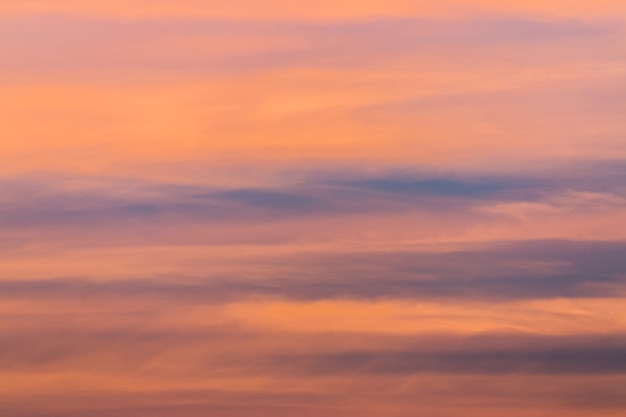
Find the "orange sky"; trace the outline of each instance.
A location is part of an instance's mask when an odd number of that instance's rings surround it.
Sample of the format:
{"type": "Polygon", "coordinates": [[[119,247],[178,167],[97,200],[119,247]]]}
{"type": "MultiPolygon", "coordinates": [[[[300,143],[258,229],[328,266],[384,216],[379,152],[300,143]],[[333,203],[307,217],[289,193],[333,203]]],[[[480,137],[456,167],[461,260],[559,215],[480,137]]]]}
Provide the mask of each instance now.
{"type": "Polygon", "coordinates": [[[626,412],[626,225],[626,6],[623,0],[574,1],[462,0],[314,1],[95,0],[0,0],[0,416],[5,417],[414,417],[623,417],[626,412]]]}

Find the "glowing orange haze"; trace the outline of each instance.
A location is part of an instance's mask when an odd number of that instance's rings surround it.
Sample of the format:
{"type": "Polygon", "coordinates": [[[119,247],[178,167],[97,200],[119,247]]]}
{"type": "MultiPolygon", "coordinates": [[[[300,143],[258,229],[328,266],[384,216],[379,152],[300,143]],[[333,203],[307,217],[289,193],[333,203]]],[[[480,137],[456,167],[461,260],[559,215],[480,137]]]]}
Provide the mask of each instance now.
{"type": "Polygon", "coordinates": [[[0,414],[4,417],[207,417],[410,417],[554,417],[623,417],[626,413],[626,114],[626,5],[623,0],[553,2],[512,0],[264,1],[151,1],[0,0],[0,414]]]}

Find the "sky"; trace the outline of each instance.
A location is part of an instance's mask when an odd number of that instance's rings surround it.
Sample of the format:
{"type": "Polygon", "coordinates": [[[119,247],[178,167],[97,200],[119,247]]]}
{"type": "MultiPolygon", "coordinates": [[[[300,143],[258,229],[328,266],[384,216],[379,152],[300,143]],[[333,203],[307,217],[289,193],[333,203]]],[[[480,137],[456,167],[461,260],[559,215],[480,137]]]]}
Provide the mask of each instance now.
{"type": "Polygon", "coordinates": [[[566,1],[512,0],[177,0],[0,0],[0,415],[6,417],[624,417],[626,413],[626,7],[624,0],[566,1]]]}

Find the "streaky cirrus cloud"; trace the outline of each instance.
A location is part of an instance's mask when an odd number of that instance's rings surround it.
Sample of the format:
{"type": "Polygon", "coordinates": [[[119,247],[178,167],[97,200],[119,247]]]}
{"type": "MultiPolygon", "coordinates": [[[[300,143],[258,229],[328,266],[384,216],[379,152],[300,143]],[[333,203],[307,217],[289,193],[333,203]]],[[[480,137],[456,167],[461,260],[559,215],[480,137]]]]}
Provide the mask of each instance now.
{"type": "Polygon", "coordinates": [[[623,60],[618,52],[622,45],[623,31],[619,21],[609,25],[600,23],[568,20],[554,21],[523,19],[504,15],[463,20],[392,19],[370,20],[362,22],[313,23],[299,21],[169,20],[125,21],[53,16],[4,17],[1,32],[2,38],[10,57],[3,65],[3,72],[58,74],[69,73],[124,74],[139,70],[157,73],[167,71],[188,74],[219,74],[300,67],[366,69],[379,69],[389,65],[404,65],[411,60],[418,66],[440,67],[446,60],[457,62],[464,57],[459,51],[474,51],[465,64],[482,65],[479,61],[471,62],[478,57],[503,57],[502,65],[509,63],[543,65],[559,62],[580,60],[582,52],[594,60],[619,63],[623,60]],[[516,48],[516,55],[510,54],[510,48],[516,48]],[[572,52],[563,46],[576,47],[572,52]]]}
{"type": "Polygon", "coordinates": [[[0,6],[0,414],[4,417],[321,417],[623,417],[626,406],[626,256],[626,111],[624,0],[551,2],[512,0],[267,1],[155,0],[146,1],[2,0],[0,6]]]}
{"type": "Polygon", "coordinates": [[[547,16],[608,16],[623,13],[622,3],[618,0],[602,0],[591,4],[581,0],[570,1],[568,8],[556,3],[516,0],[504,2],[492,0],[458,0],[447,2],[428,0],[395,0],[384,3],[377,1],[343,1],[340,5],[326,1],[321,3],[306,1],[297,5],[285,0],[273,0],[262,4],[249,0],[239,0],[227,4],[211,1],[185,0],[174,3],[163,1],[149,1],[143,0],[134,3],[132,7],[118,0],[105,2],[101,0],[85,4],[77,0],[8,0],[3,2],[1,10],[7,13],[69,13],[93,15],[105,15],[131,18],[135,17],[192,16],[214,16],[245,19],[251,17],[278,18],[290,18],[294,16],[311,19],[350,19],[369,18],[381,16],[400,16],[465,15],[474,13],[500,11],[522,14],[537,14],[547,16]]]}

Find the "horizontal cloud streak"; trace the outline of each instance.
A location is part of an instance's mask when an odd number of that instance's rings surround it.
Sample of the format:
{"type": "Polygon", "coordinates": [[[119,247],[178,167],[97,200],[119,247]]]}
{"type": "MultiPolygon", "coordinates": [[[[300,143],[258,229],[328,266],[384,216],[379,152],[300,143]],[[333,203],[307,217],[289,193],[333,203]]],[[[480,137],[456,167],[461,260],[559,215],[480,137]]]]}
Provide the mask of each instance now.
{"type": "Polygon", "coordinates": [[[29,328],[19,328],[3,332],[0,353],[0,372],[14,370],[53,370],[79,364],[84,368],[104,372],[140,372],[157,377],[180,374],[195,376],[210,374],[215,376],[238,375],[308,375],[312,376],[368,374],[381,375],[404,375],[428,373],[489,375],[508,374],[544,374],[548,375],[579,374],[626,374],[625,348],[626,340],[623,334],[602,335],[542,336],[519,333],[487,333],[466,337],[453,334],[411,336],[364,334],[353,336],[325,333],[300,335],[288,332],[260,332],[231,325],[202,327],[194,331],[189,329],[139,329],[131,327],[106,331],[59,322],[62,326],[32,322],[29,328]],[[169,356],[178,359],[175,366],[167,367],[163,360],[169,356]],[[45,335],[45,344],[36,342],[45,335]]]}
{"type": "Polygon", "coordinates": [[[277,0],[135,0],[0,0],[0,403],[1,417],[416,417],[623,417],[626,409],[626,156],[625,11],[622,0],[569,1],[567,5],[537,0],[346,0],[342,2],[277,0]]]}
{"type": "Polygon", "coordinates": [[[623,257],[626,247],[625,242],[590,242],[539,241],[496,245],[489,248],[467,248],[459,252],[431,253],[414,252],[333,254],[317,253],[275,257],[263,260],[240,259],[243,270],[215,273],[200,267],[143,279],[110,276],[111,282],[94,282],[87,277],[71,279],[50,277],[43,280],[11,280],[6,278],[0,281],[0,299],[73,299],[94,300],[147,299],[202,303],[223,303],[255,297],[283,298],[301,300],[348,299],[398,299],[421,300],[461,299],[476,300],[522,300],[526,299],[622,297],[626,295],[626,262],[623,257]],[[262,270],[269,271],[249,276],[248,270],[262,270]]]}
{"type": "Polygon", "coordinates": [[[356,373],[391,374],[441,373],[500,374],[522,373],[539,374],[626,374],[626,355],[624,346],[611,348],[583,349],[578,348],[568,349],[534,350],[524,352],[506,351],[497,351],[446,353],[399,352],[391,353],[351,353],[308,358],[278,358],[274,365],[291,364],[297,369],[299,365],[310,373],[356,373]]]}
{"type": "Polygon", "coordinates": [[[340,216],[412,212],[434,213],[465,216],[469,219],[481,219],[483,208],[525,204],[531,204],[565,211],[588,210],[592,211],[615,210],[626,205],[626,193],[621,184],[621,176],[612,176],[607,182],[607,175],[600,170],[596,178],[566,178],[568,170],[551,178],[540,175],[512,176],[451,174],[447,176],[426,173],[420,174],[403,173],[361,178],[342,179],[340,173],[333,179],[317,174],[318,178],[308,179],[267,187],[227,188],[223,186],[193,185],[131,181],[121,184],[119,180],[105,178],[82,183],[76,179],[42,180],[17,179],[0,183],[3,192],[0,225],[5,230],[50,227],[124,223],[131,222],[151,224],[158,219],[161,224],[176,221],[191,221],[212,223],[277,221],[315,216],[340,216]]]}
{"type": "Polygon", "coordinates": [[[381,64],[409,57],[418,58],[420,67],[424,65],[426,57],[437,58],[448,56],[455,63],[468,49],[479,55],[512,58],[506,48],[529,48],[524,53],[545,60],[555,59],[534,52],[535,48],[553,46],[557,54],[568,53],[555,46],[573,45],[598,59],[619,62],[619,56],[611,51],[610,45],[618,46],[622,33],[618,23],[612,26],[569,21],[555,22],[508,17],[459,21],[403,19],[339,23],[315,24],[303,22],[205,21],[198,20],[178,21],[136,21],[94,20],[55,16],[33,18],[2,18],[0,36],[11,58],[3,66],[3,70],[34,71],[124,71],[145,70],[211,73],[262,70],[295,67],[337,67],[380,68],[381,64]],[[603,48],[589,48],[596,44],[603,48]]]}

